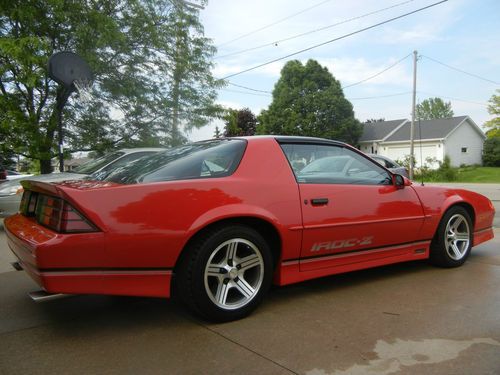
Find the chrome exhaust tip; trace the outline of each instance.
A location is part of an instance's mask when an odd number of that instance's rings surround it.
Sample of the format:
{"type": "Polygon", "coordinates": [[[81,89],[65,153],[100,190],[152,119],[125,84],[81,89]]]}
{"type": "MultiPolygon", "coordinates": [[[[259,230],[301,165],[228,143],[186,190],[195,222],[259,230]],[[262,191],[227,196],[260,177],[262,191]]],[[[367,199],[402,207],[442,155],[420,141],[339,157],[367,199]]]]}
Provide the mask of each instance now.
{"type": "Polygon", "coordinates": [[[22,271],[23,269],[23,268],[20,263],[20,262],[15,261],[17,262],[12,262],[11,264],[14,269],[18,271],[22,271]]]}
{"type": "Polygon", "coordinates": [[[40,302],[44,302],[48,301],[67,297],[71,296],[71,294],[59,294],[61,293],[54,294],[47,292],[43,290],[38,290],[40,291],[29,292],[28,295],[33,301],[38,303],[40,302]]]}

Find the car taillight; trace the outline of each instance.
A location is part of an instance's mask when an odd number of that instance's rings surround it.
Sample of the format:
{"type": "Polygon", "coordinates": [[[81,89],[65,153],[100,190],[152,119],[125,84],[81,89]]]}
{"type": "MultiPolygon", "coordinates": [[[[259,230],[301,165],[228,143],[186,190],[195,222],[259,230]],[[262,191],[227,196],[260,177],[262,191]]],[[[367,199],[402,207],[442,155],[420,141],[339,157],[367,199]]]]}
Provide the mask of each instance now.
{"type": "Polygon", "coordinates": [[[67,233],[92,232],[97,230],[85,217],[76,210],[67,202],[60,198],[38,194],[35,198],[33,193],[29,194],[29,198],[24,199],[28,195],[26,191],[23,195],[23,200],[21,204],[21,211],[29,216],[32,205],[32,201],[36,199],[36,206],[34,210],[35,217],[38,223],[58,232],[67,233]],[[24,206],[28,208],[23,212],[24,206]]]}

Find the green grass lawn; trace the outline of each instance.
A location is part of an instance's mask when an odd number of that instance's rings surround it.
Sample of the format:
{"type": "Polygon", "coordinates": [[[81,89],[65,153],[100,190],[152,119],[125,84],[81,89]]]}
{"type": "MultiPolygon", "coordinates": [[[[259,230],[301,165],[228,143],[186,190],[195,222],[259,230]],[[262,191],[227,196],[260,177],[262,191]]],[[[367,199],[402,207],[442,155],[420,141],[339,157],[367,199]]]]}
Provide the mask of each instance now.
{"type": "MultiPolygon", "coordinates": [[[[457,168],[451,168],[457,173],[441,173],[438,171],[430,171],[424,176],[424,180],[430,182],[442,182],[487,183],[500,183],[500,168],[496,167],[485,167],[467,166],[469,167],[457,168]],[[450,175],[456,178],[449,178],[450,175]]],[[[420,181],[422,176],[416,176],[415,180],[420,181]]]]}
{"type": "Polygon", "coordinates": [[[458,175],[457,182],[468,182],[475,183],[473,182],[482,183],[500,183],[500,168],[496,167],[466,167],[458,169],[458,175]]]}

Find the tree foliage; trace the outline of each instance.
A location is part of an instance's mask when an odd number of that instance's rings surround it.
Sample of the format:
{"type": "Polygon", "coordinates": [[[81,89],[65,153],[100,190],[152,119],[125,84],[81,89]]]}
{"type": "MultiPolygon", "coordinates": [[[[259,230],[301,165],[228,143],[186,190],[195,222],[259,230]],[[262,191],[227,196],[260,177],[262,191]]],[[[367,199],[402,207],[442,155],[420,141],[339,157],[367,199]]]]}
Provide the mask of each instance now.
{"type": "Polygon", "coordinates": [[[227,114],[224,116],[225,124],[224,135],[225,137],[244,136],[250,136],[255,135],[257,123],[257,118],[249,108],[245,108],[240,110],[231,109],[227,110],[227,114]]]}
{"type": "Polygon", "coordinates": [[[454,113],[451,107],[451,102],[444,102],[441,98],[438,97],[426,99],[416,106],[416,119],[425,120],[437,119],[444,118],[449,118],[454,116],[454,113]]]}
{"type": "Polygon", "coordinates": [[[70,151],[93,149],[99,151],[119,145],[143,145],[176,144],[184,141],[180,128],[189,129],[202,126],[221,110],[214,103],[216,86],[220,84],[211,74],[211,58],[216,51],[209,40],[203,36],[203,29],[198,19],[198,11],[180,0],[81,1],[77,0],[12,0],[1,2],[0,15],[0,150],[12,150],[29,158],[40,160],[43,173],[49,171],[51,158],[57,153],[56,146],[57,127],[55,100],[61,88],[47,76],[47,60],[53,53],[66,50],[76,52],[89,63],[95,78],[91,100],[85,103],[79,100],[77,93],[71,96],[64,114],[65,147],[70,151]]]}
{"type": "Polygon", "coordinates": [[[273,91],[273,100],[268,109],[262,112],[259,118],[259,127],[258,132],[264,134],[274,134],[312,136],[341,140],[352,144],[356,144],[362,132],[361,124],[355,119],[352,104],[345,98],[340,84],[327,69],[314,60],[309,60],[304,66],[300,61],[294,60],[288,62],[283,68],[279,79],[273,91]]]}
{"type": "Polygon", "coordinates": [[[484,125],[487,129],[486,135],[490,138],[500,138],[500,90],[497,90],[498,95],[493,94],[489,101],[488,111],[490,115],[495,116],[494,118],[486,122],[484,125]]]}
{"type": "Polygon", "coordinates": [[[385,118],[381,118],[377,119],[371,118],[372,119],[367,119],[365,123],[371,123],[384,122],[385,120],[385,118]]]}
{"type": "Polygon", "coordinates": [[[500,167],[500,136],[495,136],[497,137],[492,137],[487,139],[484,143],[483,150],[483,165],[493,167],[500,167]]]}

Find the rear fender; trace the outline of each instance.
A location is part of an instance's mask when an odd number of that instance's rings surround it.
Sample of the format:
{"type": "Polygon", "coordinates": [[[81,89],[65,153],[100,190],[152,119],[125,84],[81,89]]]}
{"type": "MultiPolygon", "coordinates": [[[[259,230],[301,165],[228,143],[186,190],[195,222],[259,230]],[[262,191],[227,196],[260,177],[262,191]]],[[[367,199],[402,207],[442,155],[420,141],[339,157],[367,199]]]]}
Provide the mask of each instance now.
{"type": "MultiPolygon", "coordinates": [[[[206,212],[195,220],[189,229],[187,238],[191,239],[194,236],[200,231],[210,225],[220,221],[236,218],[255,218],[265,221],[273,226],[276,230],[281,240],[282,246],[282,258],[297,258],[300,256],[301,238],[301,231],[283,226],[275,215],[261,207],[243,204],[235,204],[218,207],[206,212]],[[283,253],[286,248],[286,254],[283,253]]],[[[184,247],[189,242],[188,240],[184,243],[184,247]]]]}

